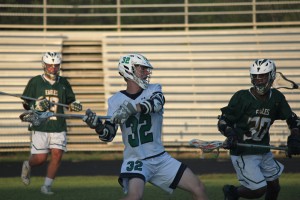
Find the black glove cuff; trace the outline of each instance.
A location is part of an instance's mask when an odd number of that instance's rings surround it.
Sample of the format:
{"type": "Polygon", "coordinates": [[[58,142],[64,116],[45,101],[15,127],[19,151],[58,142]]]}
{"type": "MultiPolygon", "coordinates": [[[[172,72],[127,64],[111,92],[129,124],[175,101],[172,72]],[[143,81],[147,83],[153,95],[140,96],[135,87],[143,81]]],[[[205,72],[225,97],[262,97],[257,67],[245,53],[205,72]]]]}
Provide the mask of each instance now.
{"type": "Polygon", "coordinates": [[[237,135],[234,130],[230,127],[227,127],[226,131],[225,132],[225,136],[228,137],[236,137],[237,135]]]}
{"type": "Polygon", "coordinates": [[[104,126],[101,122],[99,123],[98,123],[95,129],[96,133],[100,135],[102,134],[104,127],[105,129],[105,124],[104,126]]]}

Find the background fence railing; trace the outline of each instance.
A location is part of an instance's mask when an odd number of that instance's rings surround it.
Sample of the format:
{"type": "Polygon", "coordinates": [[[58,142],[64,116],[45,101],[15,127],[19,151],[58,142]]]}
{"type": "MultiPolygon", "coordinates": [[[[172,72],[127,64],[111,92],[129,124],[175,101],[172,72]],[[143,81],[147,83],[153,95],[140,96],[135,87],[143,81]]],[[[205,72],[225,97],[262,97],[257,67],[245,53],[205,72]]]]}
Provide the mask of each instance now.
{"type": "Polygon", "coordinates": [[[147,30],[193,30],[235,28],[251,28],[253,29],[271,27],[300,27],[300,1],[276,0],[221,0],[202,1],[196,0],[171,0],[149,1],[146,3],[136,3],[139,1],[123,1],[119,0],[111,1],[99,0],[81,1],[73,1],[74,4],[68,5],[69,1],[62,1],[40,0],[39,4],[31,4],[25,1],[21,4],[16,0],[12,0],[0,4],[0,28],[3,30],[41,30],[45,31],[66,30],[99,30],[112,31],[147,30]]]}

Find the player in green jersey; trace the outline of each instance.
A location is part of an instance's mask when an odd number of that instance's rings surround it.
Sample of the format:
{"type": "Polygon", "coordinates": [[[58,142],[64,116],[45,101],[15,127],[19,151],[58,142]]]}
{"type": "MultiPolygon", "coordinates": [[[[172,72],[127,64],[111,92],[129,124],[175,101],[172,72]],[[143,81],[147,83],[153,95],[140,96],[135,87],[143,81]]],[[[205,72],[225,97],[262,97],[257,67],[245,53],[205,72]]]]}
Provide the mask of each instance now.
{"type": "MultiPolygon", "coordinates": [[[[65,104],[69,105],[69,111],[81,111],[82,109],[80,102],[76,101],[74,93],[71,86],[67,80],[67,79],[59,75],[62,58],[60,53],[48,52],[42,56],[42,65],[44,70],[44,74],[36,76],[30,79],[22,95],[25,96],[40,99],[37,101],[24,100],[23,106],[27,110],[48,111],[56,113],[64,113],[64,107],[51,104],[51,102],[65,104]]],[[[45,194],[54,194],[51,190],[51,186],[60,164],[64,151],[66,151],[66,135],[67,127],[65,118],[55,117],[51,117],[50,120],[39,126],[29,126],[29,130],[32,131],[31,142],[31,154],[28,160],[23,162],[21,177],[23,183],[26,185],[30,185],[30,172],[32,167],[39,166],[47,161],[48,153],[51,153],[51,159],[49,163],[44,184],[41,188],[41,192],[45,194]]]]}
{"type": "Polygon", "coordinates": [[[156,186],[169,193],[172,193],[174,189],[178,187],[191,193],[194,200],[207,199],[203,183],[197,177],[188,167],[168,154],[165,150],[162,139],[162,128],[165,98],[160,84],[148,84],[153,67],[143,55],[137,54],[131,54],[120,57],[118,66],[120,75],[125,79],[127,85],[125,90],[118,91],[108,99],[108,115],[113,117],[104,123],[97,119],[95,113],[87,111],[87,117],[83,120],[92,128],[94,128],[100,139],[107,142],[112,141],[116,133],[117,126],[121,127],[122,138],[125,148],[123,154],[123,161],[119,178],[119,182],[122,187],[126,196],[122,199],[142,199],[144,193],[145,185],[148,182],[156,186]]]}
{"type": "Polygon", "coordinates": [[[264,195],[266,200],[276,200],[280,191],[279,178],[283,170],[283,165],[274,159],[270,149],[238,147],[236,144],[237,142],[241,143],[261,145],[269,145],[270,139],[269,129],[275,120],[286,120],[291,133],[288,139],[289,154],[300,154],[299,119],[292,111],[284,95],[279,91],[273,88],[272,85],[276,77],[276,68],[275,64],[272,60],[264,59],[259,59],[254,61],[250,68],[250,75],[253,86],[247,90],[241,90],[235,93],[230,100],[227,106],[221,109],[222,115],[219,117],[218,126],[219,131],[227,138],[224,144],[224,148],[230,149],[231,159],[241,185],[237,187],[232,185],[226,185],[222,188],[226,199],[231,200],[236,200],[240,197],[249,199],[258,198],[264,195]]]}

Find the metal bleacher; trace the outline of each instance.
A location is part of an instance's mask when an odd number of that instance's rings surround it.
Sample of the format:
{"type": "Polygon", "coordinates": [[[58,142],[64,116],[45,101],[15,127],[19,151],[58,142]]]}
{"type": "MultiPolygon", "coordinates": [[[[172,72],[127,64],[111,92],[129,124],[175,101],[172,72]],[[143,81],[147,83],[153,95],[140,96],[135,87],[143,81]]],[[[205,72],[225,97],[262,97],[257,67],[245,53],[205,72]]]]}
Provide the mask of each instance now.
{"type": "MultiPolygon", "coordinates": [[[[253,59],[262,58],[274,59],[278,70],[297,83],[300,83],[299,53],[300,47],[300,29],[292,28],[288,29],[230,30],[222,30],[163,32],[129,32],[85,33],[85,37],[78,33],[22,33],[0,33],[0,91],[16,94],[21,94],[29,78],[41,72],[41,52],[53,50],[63,52],[63,76],[67,76],[73,86],[78,99],[82,101],[84,109],[92,108],[99,114],[105,114],[107,100],[111,95],[125,87],[125,82],[119,75],[117,69],[118,61],[121,55],[134,52],[143,54],[148,58],[154,67],[151,83],[161,83],[166,99],[163,132],[163,139],[167,148],[172,149],[187,146],[190,139],[196,138],[204,140],[224,140],[223,136],[218,133],[216,125],[217,117],[220,113],[219,109],[227,104],[233,93],[240,89],[246,89],[250,87],[249,67],[253,59]],[[89,45],[87,39],[88,33],[90,40],[97,43],[98,47],[89,45]],[[83,37],[87,43],[83,44],[83,37]]],[[[23,110],[21,102],[18,98],[0,95],[0,151],[21,151],[28,150],[30,139],[26,124],[19,121],[18,116],[23,110]]],[[[73,151],[118,150],[122,149],[120,131],[112,143],[102,143],[91,129],[87,128],[81,120],[70,120],[68,128],[69,150],[73,151]]],[[[285,143],[288,132],[285,122],[277,121],[271,129],[271,140],[274,145],[285,143]]],[[[289,90],[281,89],[297,114],[300,110],[299,90],[289,90]]]]}
{"type": "MultiPolygon", "coordinates": [[[[45,34],[33,33],[27,34],[23,32],[18,34],[18,33],[13,34],[0,32],[0,91],[12,94],[21,95],[26,85],[30,78],[36,75],[41,74],[42,70],[41,63],[41,57],[43,52],[48,51],[62,51],[62,45],[63,37],[57,34],[45,34]]],[[[24,110],[21,103],[22,101],[18,98],[10,96],[0,95],[0,151],[21,151],[25,149],[28,150],[30,140],[29,133],[27,130],[28,124],[20,121],[19,116],[24,110]]]]}
{"type": "MultiPolygon", "coordinates": [[[[233,93],[240,89],[246,89],[250,87],[249,66],[254,59],[263,58],[275,59],[278,69],[297,83],[300,83],[300,69],[298,65],[300,45],[300,29],[284,29],[278,30],[270,29],[268,30],[234,30],[212,31],[186,32],[144,33],[118,33],[107,35],[103,40],[103,64],[105,68],[106,98],[115,92],[124,87],[124,80],[118,76],[116,64],[121,55],[133,52],[141,53],[148,58],[154,67],[151,83],[162,83],[166,99],[164,119],[163,136],[165,145],[186,145],[188,141],[194,138],[205,140],[224,140],[223,136],[219,133],[216,126],[221,107],[226,106],[233,93]]],[[[288,132],[285,122],[276,122],[271,129],[272,143],[278,145],[285,142],[288,132]]],[[[299,90],[295,91],[282,90],[295,112],[299,112],[300,106],[298,98],[299,90]]]]}

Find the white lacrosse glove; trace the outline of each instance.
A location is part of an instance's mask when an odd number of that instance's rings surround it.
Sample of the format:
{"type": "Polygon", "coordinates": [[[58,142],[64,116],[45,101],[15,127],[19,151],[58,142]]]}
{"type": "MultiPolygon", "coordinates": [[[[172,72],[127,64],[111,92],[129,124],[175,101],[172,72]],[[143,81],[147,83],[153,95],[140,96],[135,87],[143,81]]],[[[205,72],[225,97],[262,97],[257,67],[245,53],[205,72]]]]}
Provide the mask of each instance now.
{"type": "Polygon", "coordinates": [[[113,123],[118,124],[122,124],[132,115],[136,114],[137,112],[136,106],[133,105],[127,101],[126,101],[121,105],[120,105],[119,109],[116,110],[110,120],[113,123]]]}
{"type": "Polygon", "coordinates": [[[76,101],[72,102],[69,106],[69,110],[72,111],[73,111],[77,112],[82,111],[82,106],[80,102],[79,101],[76,101]]]}
{"type": "Polygon", "coordinates": [[[43,111],[41,112],[48,110],[50,106],[50,104],[49,100],[45,99],[37,101],[36,100],[36,105],[35,110],[39,111],[43,111]]]}
{"type": "Polygon", "coordinates": [[[90,128],[95,129],[98,125],[99,123],[102,124],[101,120],[98,120],[98,118],[96,114],[96,113],[89,109],[87,109],[86,112],[86,114],[82,119],[90,128]]]}

